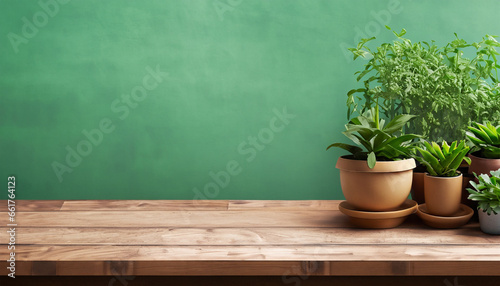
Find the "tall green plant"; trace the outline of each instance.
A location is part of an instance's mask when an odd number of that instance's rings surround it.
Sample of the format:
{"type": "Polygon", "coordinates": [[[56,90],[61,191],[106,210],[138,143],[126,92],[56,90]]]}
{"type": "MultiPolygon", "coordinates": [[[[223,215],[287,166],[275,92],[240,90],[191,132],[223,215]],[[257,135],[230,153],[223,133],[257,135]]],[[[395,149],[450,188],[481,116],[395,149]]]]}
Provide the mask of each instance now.
{"type": "Polygon", "coordinates": [[[399,114],[414,114],[418,117],[409,124],[408,132],[421,134],[433,141],[447,140],[451,141],[464,138],[464,131],[469,121],[482,121],[493,116],[500,116],[500,89],[498,77],[497,51],[495,47],[500,47],[494,36],[487,35],[479,42],[469,43],[455,35],[456,39],[441,47],[434,42],[412,42],[403,36],[407,33],[404,29],[399,33],[393,32],[397,39],[391,43],[383,43],[373,51],[366,45],[375,38],[362,39],[356,47],[349,49],[353,54],[355,59],[361,57],[369,60],[358,74],[357,81],[363,81],[363,87],[351,90],[347,93],[348,119],[357,112],[361,114],[379,102],[381,113],[390,120],[399,114]],[[465,57],[463,51],[467,49],[475,50],[475,57],[471,59],[465,57]]]}

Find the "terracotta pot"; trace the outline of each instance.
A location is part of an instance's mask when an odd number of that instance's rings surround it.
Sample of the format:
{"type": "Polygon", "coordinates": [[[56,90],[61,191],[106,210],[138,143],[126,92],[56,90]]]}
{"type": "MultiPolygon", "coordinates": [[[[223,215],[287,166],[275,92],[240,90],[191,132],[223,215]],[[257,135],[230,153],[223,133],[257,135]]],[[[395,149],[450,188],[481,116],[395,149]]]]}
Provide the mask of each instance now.
{"type": "Polygon", "coordinates": [[[378,161],[372,170],[369,168],[366,161],[360,160],[348,159],[343,156],[338,159],[336,166],[340,171],[340,178],[342,191],[348,203],[359,210],[374,211],[386,211],[395,210],[404,203],[410,193],[413,169],[416,165],[414,159],[408,159],[396,161],[378,161]]]}
{"type": "Polygon", "coordinates": [[[486,174],[490,175],[490,171],[492,171],[500,169],[500,159],[490,159],[478,157],[471,154],[467,156],[471,159],[471,164],[468,171],[470,174],[475,173],[478,175],[481,174],[486,174]]]}
{"type": "Polygon", "coordinates": [[[462,193],[461,203],[466,205],[472,208],[472,209],[476,209],[477,207],[477,202],[468,199],[469,193],[467,190],[467,188],[472,188],[471,184],[470,186],[470,181],[473,180],[475,180],[474,176],[471,174],[463,174],[462,193]]]}
{"type": "Polygon", "coordinates": [[[431,176],[426,173],[424,177],[424,185],[425,201],[428,213],[433,215],[442,216],[453,216],[460,208],[462,192],[462,182],[463,184],[462,174],[454,177],[439,177],[431,176]]]}
{"type": "Polygon", "coordinates": [[[418,203],[418,204],[422,204],[425,202],[424,189],[424,173],[422,172],[415,172],[414,170],[413,174],[413,178],[412,182],[411,193],[412,199],[418,203]]]}

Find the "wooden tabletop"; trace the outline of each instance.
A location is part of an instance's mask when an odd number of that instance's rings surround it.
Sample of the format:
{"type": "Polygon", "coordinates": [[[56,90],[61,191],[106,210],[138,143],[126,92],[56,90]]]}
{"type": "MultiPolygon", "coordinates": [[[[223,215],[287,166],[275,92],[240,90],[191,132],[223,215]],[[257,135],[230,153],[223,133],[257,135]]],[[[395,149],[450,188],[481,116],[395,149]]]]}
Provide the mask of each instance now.
{"type": "MultiPolygon", "coordinates": [[[[16,201],[16,275],[276,275],[280,276],[309,275],[500,275],[500,237],[482,233],[476,221],[461,228],[450,230],[433,229],[426,226],[414,215],[398,228],[382,230],[366,230],[352,227],[338,208],[339,201],[139,201],[113,201],[109,200],[89,201],[16,201]]],[[[5,275],[9,252],[6,244],[9,240],[6,201],[0,201],[0,274],[5,275]]]]}

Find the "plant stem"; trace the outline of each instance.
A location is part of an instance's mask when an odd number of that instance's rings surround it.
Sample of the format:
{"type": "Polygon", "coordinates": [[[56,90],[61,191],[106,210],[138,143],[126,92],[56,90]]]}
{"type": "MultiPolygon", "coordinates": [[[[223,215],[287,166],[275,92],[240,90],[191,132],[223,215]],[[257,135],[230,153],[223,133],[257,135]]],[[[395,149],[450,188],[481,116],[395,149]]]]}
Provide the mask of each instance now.
{"type": "Polygon", "coordinates": [[[379,111],[378,96],[376,100],[375,113],[375,126],[378,130],[380,128],[379,123],[379,111]]]}

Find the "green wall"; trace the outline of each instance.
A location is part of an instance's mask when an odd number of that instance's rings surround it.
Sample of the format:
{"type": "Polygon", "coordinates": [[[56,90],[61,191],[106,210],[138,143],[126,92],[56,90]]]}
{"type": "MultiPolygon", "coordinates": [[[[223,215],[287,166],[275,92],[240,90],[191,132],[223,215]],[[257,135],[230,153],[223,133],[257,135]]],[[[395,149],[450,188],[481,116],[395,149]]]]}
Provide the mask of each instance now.
{"type": "Polygon", "coordinates": [[[397,29],[406,28],[410,39],[445,41],[453,39],[453,32],[470,41],[478,40],[485,34],[500,34],[498,15],[500,1],[415,1],[394,0],[372,1],[291,0],[257,1],[246,0],[122,1],[72,0],[12,1],[2,0],[0,4],[0,34],[2,41],[0,53],[0,173],[6,186],[8,175],[16,175],[18,199],[342,199],[337,172],[334,166],[341,150],[325,151],[325,147],[333,141],[343,140],[341,133],[346,120],[345,93],[356,85],[353,73],[363,65],[362,61],[353,62],[345,50],[361,36],[376,36],[379,42],[394,39],[385,24],[397,29]]]}

